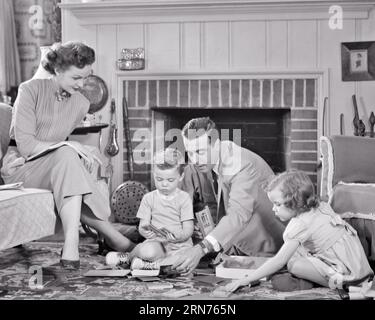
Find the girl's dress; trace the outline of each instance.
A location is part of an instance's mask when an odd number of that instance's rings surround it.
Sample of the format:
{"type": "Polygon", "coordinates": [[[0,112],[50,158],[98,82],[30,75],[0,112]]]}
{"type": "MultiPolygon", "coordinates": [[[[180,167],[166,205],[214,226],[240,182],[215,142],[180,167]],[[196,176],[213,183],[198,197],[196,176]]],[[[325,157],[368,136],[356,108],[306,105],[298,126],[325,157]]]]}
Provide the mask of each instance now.
{"type": "Polygon", "coordinates": [[[83,196],[83,201],[91,210],[96,217],[102,220],[107,220],[110,215],[109,201],[100,189],[99,185],[94,181],[94,177],[88,172],[78,155],[72,148],[65,146],[32,161],[25,161],[37,144],[43,142],[63,142],[79,124],[88,112],[89,102],[82,94],[76,92],[66,99],[60,101],[55,97],[59,85],[52,79],[34,79],[21,84],[14,107],[10,135],[16,142],[17,146],[10,146],[3,160],[3,166],[1,170],[1,175],[6,183],[24,182],[24,187],[52,190],[58,213],[66,202],[66,197],[79,195],[83,196]]]}
{"type": "Polygon", "coordinates": [[[296,217],[291,219],[285,230],[283,237],[285,242],[291,240],[297,240],[301,245],[295,254],[291,259],[297,259],[303,257],[308,259],[322,276],[327,280],[330,287],[333,288],[341,287],[343,283],[350,281],[359,280],[373,274],[373,272],[369,264],[362,246],[355,230],[338,215],[332,209],[329,204],[322,202],[318,208],[309,211],[301,214],[296,217]]]}

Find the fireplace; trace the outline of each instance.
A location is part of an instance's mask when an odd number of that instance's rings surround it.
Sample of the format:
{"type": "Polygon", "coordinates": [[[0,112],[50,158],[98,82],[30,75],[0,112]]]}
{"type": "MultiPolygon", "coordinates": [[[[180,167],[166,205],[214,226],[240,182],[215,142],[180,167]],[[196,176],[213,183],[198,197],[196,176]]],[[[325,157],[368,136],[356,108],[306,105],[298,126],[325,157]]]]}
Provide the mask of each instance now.
{"type": "MultiPolygon", "coordinates": [[[[135,163],[136,179],[152,187],[150,160],[156,145],[160,146],[161,141],[165,147],[176,141],[176,137],[167,142],[164,135],[171,129],[181,129],[188,120],[195,117],[210,116],[218,125],[219,129],[224,129],[225,137],[220,138],[232,140],[233,130],[241,130],[241,145],[262,156],[276,173],[291,168],[303,170],[309,174],[313,181],[317,182],[317,167],[318,153],[317,149],[318,129],[318,78],[309,76],[280,78],[276,76],[269,78],[260,78],[225,76],[221,75],[217,76],[208,75],[197,77],[191,76],[162,79],[129,79],[122,82],[123,92],[128,101],[132,139],[136,158],[146,160],[135,163]],[[141,157],[136,153],[142,153],[141,157]]],[[[127,163],[124,162],[124,179],[128,179],[127,163]]],[[[123,159],[127,159],[126,150],[123,159]]]]}
{"type": "MultiPolygon", "coordinates": [[[[279,109],[239,108],[181,108],[157,107],[152,109],[153,113],[153,123],[155,127],[158,122],[163,122],[164,135],[170,130],[176,128],[181,129],[192,117],[205,117],[209,116],[216,124],[222,140],[229,140],[233,141],[235,131],[240,133],[240,141],[234,141],[238,144],[260,155],[271,167],[275,172],[279,172],[283,171],[287,168],[289,143],[290,113],[289,109],[279,109]]],[[[164,147],[178,143],[178,138],[174,136],[172,141],[167,134],[164,140],[164,147]]],[[[156,134],[152,138],[157,139],[156,134]]],[[[179,146],[182,150],[184,146],[179,146]]]]}

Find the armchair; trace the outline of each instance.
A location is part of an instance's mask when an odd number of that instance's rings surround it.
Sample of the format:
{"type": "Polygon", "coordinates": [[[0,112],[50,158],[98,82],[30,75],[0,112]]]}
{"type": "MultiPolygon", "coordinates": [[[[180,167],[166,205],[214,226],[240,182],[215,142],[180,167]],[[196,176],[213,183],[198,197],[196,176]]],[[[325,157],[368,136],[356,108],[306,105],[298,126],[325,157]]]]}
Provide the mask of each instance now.
{"type": "Polygon", "coordinates": [[[333,136],[329,138],[323,136],[320,140],[320,147],[322,158],[322,170],[320,195],[323,200],[329,202],[334,210],[349,222],[357,231],[361,242],[371,264],[375,263],[375,139],[362,137],[348,136],[333,136]]]}

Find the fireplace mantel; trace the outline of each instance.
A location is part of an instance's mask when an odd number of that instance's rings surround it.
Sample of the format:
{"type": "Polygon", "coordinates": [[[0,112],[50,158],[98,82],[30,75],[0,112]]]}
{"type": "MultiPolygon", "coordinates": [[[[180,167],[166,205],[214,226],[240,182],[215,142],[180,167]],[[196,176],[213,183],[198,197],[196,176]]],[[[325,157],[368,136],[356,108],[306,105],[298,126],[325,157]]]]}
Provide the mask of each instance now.
{"type": "Polygon", "coordinates": [[[327,19],[329,15],[329,8],[333,5],[340,5],[343,10],[344,18],[366,19],[374,5],[373,0],[364,0],[360,1],[346,0],[337,1],[333,0],[222,0],[130,0],[82,2],[71,0],[63,1],[60,8],[71,12],[77,17],[82,25],[99,24],[134,23],[170,22],[175,21],[202,21],[204,16],[204,21],[259,20],[281,20],[286,19],[290,20],[303,19],[327,19]]]}

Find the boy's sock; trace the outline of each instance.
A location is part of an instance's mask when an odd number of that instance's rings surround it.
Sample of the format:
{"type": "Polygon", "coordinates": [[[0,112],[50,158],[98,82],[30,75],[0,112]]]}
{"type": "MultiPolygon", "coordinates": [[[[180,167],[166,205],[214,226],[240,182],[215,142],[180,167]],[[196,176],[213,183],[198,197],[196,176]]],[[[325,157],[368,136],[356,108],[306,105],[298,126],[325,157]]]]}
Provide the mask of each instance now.
{"type": "Polygon", "coordinates": [[[288,272],[285,272],[280,274],[276,274],[271,277],[271,282],[272,286],[275,290],[287,292],[291,291],[304,290],[312,289],[314,287],[314,283],[300,278],[295,277],[295,276],[288,272]]]}
{"type": "Polygon", "coordinates": [[[129,268],[131,263],[130,254],[127,252],[112,252],[114,251],[110,252],[106,255],[106,264],[113,267],[116,266],[120,266],[127,269],[129,268]]]}

